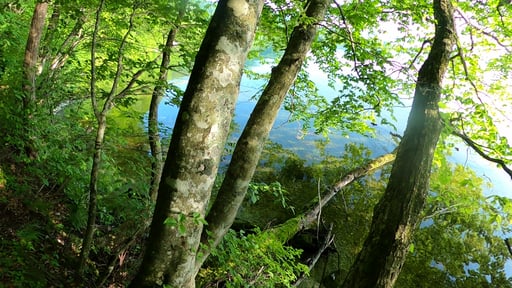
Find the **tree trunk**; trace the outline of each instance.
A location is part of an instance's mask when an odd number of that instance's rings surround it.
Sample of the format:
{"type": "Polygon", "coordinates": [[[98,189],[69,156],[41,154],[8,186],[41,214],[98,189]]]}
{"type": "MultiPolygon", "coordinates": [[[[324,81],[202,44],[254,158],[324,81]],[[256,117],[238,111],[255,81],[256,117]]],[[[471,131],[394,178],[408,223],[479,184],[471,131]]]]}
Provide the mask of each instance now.
{"type": "Polygon", "coordinates": [[[179,9],[177,18],[173,26],[169,31],[163,53],[159,73],[158,81],[153,91],[149,109],[148,124],[148,134],[152,158],[152,168],[149,197],[155,202],[157,195],[163,168],[163,159],[158,124],[158,107],[165,93],[166,82],[168,81],[168,68],[170,61],[171,49],[173,48],[176,35],[185,12],[188,0],[182,0],[179,5],[179,9]]]}
{"type": "MultiPolygon", "coordinates": [[[[233,223],[238,210],[246,194],[247,189],[259,160],[264,145],[283,101],[289,89],[294,82],[297,75],[316,35],[316,23],[307,24],[300,24],[294,28],[286,50],[280,62],[272,71],[270,80],[257,103],[240,138],[237,143],[229,166],[215,201],[206,220],[208,225],[203,232],[201,241],[207,248],[200,252],[196,265],[196,270],[198,270],[210,252],[211,248],[216,247],[233,223]]],[[[329,0],[312,0],[307,2],[306,16],[321,21],[329,4],[329,0]]]]}
{"type": "Polygon", "coordinates": [[[96,51],[97,39],[100,23],[100,17],[104,4],[105,0],[102,0],[99,5],[98,9],[96,13],[96,18],[94,30],[92,38],[91,49],[91,68],[90,91],[91,100],[95,116],[98,124],[97,133],[95,141],[95,147],[89,185],[88,218],[86,229],[83,239],[82,244],[77,271],[77,278],[83,277],[90,250],[92,246],[95,225],[97,205],[97,181],[99,174],[99,170],[101,162],[101,157],[104,137],[106,126],[106,114],[99,112],[96,93],[96,51]]]}
{"type": "Polygon", "coordinates": [[[94,231],[95,231],[97,208],[98,183],[101,164],[101,159],[102,155],[104,138],[107,124],[105,113],[101,113],[100,119],[97,119],[98,124],[97,133],[95,141],[93,160],[90,177],[89,186],[88,216],[87,225],[83,240],[78,269],[78,275],[82,276],[84,272],[90,251],[92,247],[94,231]]]}
{"type": "Polygon", "coordinates": [[[107,115],[113,105],[114,100],[127,90],[128,86],[120,93],[116,95],[121,78],[123,67],[124,50],[129,36],[133,28],[137,5],[134,5],[132,12],[129,18],[129,26],[119,46],[116,71],[109,94],[104,101],[102,109],[99,109],[96,92],[96,46],[102,11],[106,0],[101,0],[96,14],[96,18],[91,47],[91,69],[90,92],[91,100],[95,116],[97,120],[98,127],[95,144],[89,187],[88,220],[81,251],[78,269],[78,276],[81,277],[85,269],[89,253],[92,246],[96,222],[97,200],[99,175],[102,162],[102,156],[104,139],[107,126],[107,115]]]}
{"type": "Polygon", "coordinates": [[[30,132],[32,125],[32,119],[34,111],[36,99],[36,81],[38,65],[39,52],[39,48],[43,32],[48,6],[48,2],[37,2],[33,14],[26,45],[23,66],[23,77],[22,82],[23,98],[22,103],[23,107],[22,112],[23,129],[25,140],[25,154],[31,159],[37,158],[37,150],[34,143],[34,139],[31,137],[30,132]]]}
{"type": "MultiPolygon", "coordinates": [[[[44,38],[42,41],[43,45],[42,50],[40,54],[40,58],[41,66],[44,67],[47,60],[50,56],[52,52],[51,50],[52,46],[59,24],[61,13],[60,14],[61,6],[60,1],[54,1],[52,7],[52,13],[48,22],[44,38]]],[[[42,71],[41,68],[37,76],[39,76],[42,71]]]]}
{"type": "Polygon", "coordinates": [[[456,37],[453,16],[453,8],[449,0],[434,0],[433,8],[436,21],[435,37],[429,55],[420,70],[418,76],[412,109],[410,113],[406,130],[400,144],[385,193],[375,208],[371,228],[363,247],[352,266],[346,278],[342,287],[350,288],[355,287],[392,287],[397,279],[406,256],[412,235],[420,220],[420,214],[425,204],[429,183],[431,164],[441,129],[441,123],[438,105],[440,100],[442,79],[447,69],[451,53],[456,37]]]}
{"type": "Polygon", "coordinates": [[[195,287],[195,259],[203,226],[205,211],[217,172],[220,159],[228,133],[235,104],[238,96],[241,77],[246,57],[253,40],[256,27],[263,5],[263,0],[221,0],[218,4],[199,51],[181,104],[164,167],[144,259],[138,272],[130,287],[152,287],[168,283],[172,287],[195,287]]]}
{"type": "Polygon", "coordinates": [[[39,48],[44,27],[48,7],[48,3],[44,2],[38,2],[35,7],[30,28],[26,46],[23,66],[24,74],[23,89],[25,93],[23,100],[24,110],[30,110],[36,99],[36,82],[37,68],[39,53],[39,48]]]}

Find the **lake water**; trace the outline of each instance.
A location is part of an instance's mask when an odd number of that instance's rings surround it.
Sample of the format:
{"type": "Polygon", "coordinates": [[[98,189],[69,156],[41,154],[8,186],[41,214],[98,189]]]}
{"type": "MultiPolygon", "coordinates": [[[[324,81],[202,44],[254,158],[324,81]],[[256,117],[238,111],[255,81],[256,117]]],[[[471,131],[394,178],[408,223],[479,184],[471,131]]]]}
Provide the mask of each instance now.
{"type": "MultiPolygon", "coordinates": [[[[329,135],[330,141],[326,147],[326,152],[335,155],[343,154],[345,143],[362,143],[372,151],[374,157],[391,152],[396,145],[389,133],[394,132],[402,134],[405,128],[410,107],[399,107],[394,110],[394,114],[397,120],[395,124],[397,131],[389,127],[381,126],[376,127],[376,132],[374,138],[352,133],[344,137],[340,131],[332,130],[329,135]]],[[[301,124],[297,122],[289,122],[290,113],[285,110],[281,110],[270,133],[270,140],[280,144],[285,148],[294,152],[309,162],[314,162],[320,160],[320,152],[315,145],[315,141],[325,139],[321,136],[310,133],[304,135],[301,131],[301,124]]],[[[461,141],[457,141],[457,148],[449,158],[452,162],[464,165],[472,169],[480,176],[492,183],[491,187],[484,187],[484,192],[487,196],[496,195],[512,198],[511,186],[512,181],[508,175],[494,164],[482,158],[461,141]]],[[[240,131],[235,132],[233,136],[237,137],[245,125],[256,103],[255,96],[266,85],[264,80],[253,80],[244,76],[241,82],[240,94],[235,111],[234,120],[238,125],[240,131]]],[[[317,69],[309,67],[308,71],[312,79],[317,84],[320,95],[332,95],[337,92],[325,84],[326,75],[317,69]]],[[[160,106],[159,121],[170,127],[174,126],[178,108],[174,106],[165,104],[163,100],[160,106]]],[[[173,84],[185,89],[188,77],[180,77],[173,80],[173,84]]],[[[259,65],[250,68],[262,72],[270,71],[271,66],[259,65]]]]}

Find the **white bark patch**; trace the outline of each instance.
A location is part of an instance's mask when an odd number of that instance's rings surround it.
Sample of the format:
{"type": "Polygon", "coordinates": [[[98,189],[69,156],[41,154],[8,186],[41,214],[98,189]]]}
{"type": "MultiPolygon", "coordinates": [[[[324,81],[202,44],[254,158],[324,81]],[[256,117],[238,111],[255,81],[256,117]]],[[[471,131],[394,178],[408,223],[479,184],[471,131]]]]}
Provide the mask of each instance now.
{"type": "Polygon", "coordinates": [[[246,1],[240,0],[230,0],[229,2],[228,0],[227,6],[231,8],[233,10],[233,14],[237,17],[239,17],[245,15],[249,12],[249,5],[246,1]]]}
{"type": "Polygon", "coordinates": [[[218,65],[216,73],[214,73],[214,77],[218,80],[220,85],[223,87],[225,87],[233,82],[235,72],[233,71],[238,71],[241,66],[237,57],[239,55],[243,52],[241,48],[237,45],[232,42],[226,37],[222,36],[219,40],[216,47],[217,50],[222,51],[226,58],[228,57],[226,65],[218,65]]]}
{"type": "Polygon", "coordinates": [[[189,193],[190,192],[189,189],[190,185],[188,181],[184,181],[177,179],[176,182],[176,189],[186,197],[189,193]]]}
{"type": "MultiPolygon", "coordinates": [[[[210,132],[207,137],[206,141],[210,142],[208,143],[214,143],[212,144],[217,145],[217,141],[215,141],[218,136],[219,133],[221,133],[220,129],[219,124],[220,123],[216,122],[210,127],[210,132]]],[[[216,147],[212,147],[212,149],[214,148],[216,147]]]]}
{"type": "Polygon", "coordinates": [[[196,126],[201,129],[205,129],[209,127],[209,123],[205,121],[204,120],[200,115],[194,114],[193,116],[193,120],[196,126]]]}

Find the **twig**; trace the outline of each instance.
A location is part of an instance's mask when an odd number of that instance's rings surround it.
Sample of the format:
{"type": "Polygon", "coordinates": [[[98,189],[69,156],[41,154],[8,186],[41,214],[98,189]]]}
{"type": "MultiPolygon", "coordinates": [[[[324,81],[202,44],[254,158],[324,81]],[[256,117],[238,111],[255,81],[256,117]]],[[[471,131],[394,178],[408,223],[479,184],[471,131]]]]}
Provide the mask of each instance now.
{"type": "Polygon", "coordinates": [[[451,213],[456,211],[455,207],[462,205],[462,203],[458,203],[447,207],[443,208],[435,211],[431,214],[424,217],[423,220],[430,219],[440,215],[451,213]]]}
{"type": "MultiPolygon", "coordinates": [[[[320,207],[317,217],[317,238],[319,238],[320,226],[321,220],[320,222],[322,211],[322,207],[320,207]]],[[[318,200],[320,203],[321,199],[321,192],[320,177],[317,183],[317,188],[318,200]]]]}
{"type": "Polygon", "coordinates": [[[112,259],[108,265],[107,271],[98,283],[97,287],[104,287],[105,282],[106,282],[112,273],[118,261],[120,262],[119,266],[121,266],[127,251],[136,241],[141,233],[145,231],[149,227],[149,223],[143,223],[145,224],[140,226],[130,238],[126,241],[124,245],[121,246],[115,254],[117,256],[112,259]]]}
{"type": "Polygon", "coordinates": [[[458,50],[458,55],[461,61],[462,67],[463,65],[464,74],[466,79],[470,84],[475,92],[476,97],[477,97],[481,104],[485,105],[482,99],[481,99],[479,90],[476,85],[474,81],[470,78],[466,60],[465,59],[464,53],[459,40],[458,35],[456,41],[457,52],[458,50]]]}

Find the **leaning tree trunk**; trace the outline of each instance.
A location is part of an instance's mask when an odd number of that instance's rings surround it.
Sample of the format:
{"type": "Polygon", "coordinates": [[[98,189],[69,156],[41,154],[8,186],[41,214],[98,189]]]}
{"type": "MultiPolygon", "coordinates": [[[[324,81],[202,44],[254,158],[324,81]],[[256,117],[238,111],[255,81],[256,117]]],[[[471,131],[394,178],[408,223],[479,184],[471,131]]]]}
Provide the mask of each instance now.
{"type": "Polygon", "coordinates": [[[447,68],[456,36],[453,15],[453,9],[450,0],[434,0],[433,6],[436,23],[435,37],[428,57],[419,71],[413,103],[406,130],[400,144],[385,193],[375,208],[371,228],[363,247],[352,266],[342,286],[347,288],[358,287],[392,287],[398,276],[404,263],[412,235],[420,220],[420,214],[425,204],[429,183],[431,164],[441,129],[441,123],[438,105],[441,94],[441,82],[447,68]]]}
{"type": "Polygon", "coordinates": [[[144,258],[137,275],[129,287],[153,287],[167,283],[172,287],[195,287],[195,271],[194,266],[201,235],[206,207],[209,199],[228,132],[238,94],[244,64],[253,40],[258,21],[263,5],[264,0],[220,0],[199,51],[181,104],[164,167],[144,258]]]}
{"type": "MultiPolygon", "coordinates": [[[[210,252],[210,250],[218,244],[231,226],[244,197],[257,165],[264,145],[286,94],[293,83],[298,73],[315,37],[317,23],[313,23],[308,19],[308,24],[300,24],[295,27],[288,44],[287,48],[278,65],[272,69],[272,74],[270,79],[255,107],[242,134],[239,139],[233,153],[231,161],[214,203],[206,220],[208,225],[203,232],[201,242],[206,246],[197,259],[196,270],[198,270],[210,252]]],[[[329,4],[330,0],[312,0],[307,3],[306,17],[313,18],[318,22],[322,20],[329,4]]]]}

